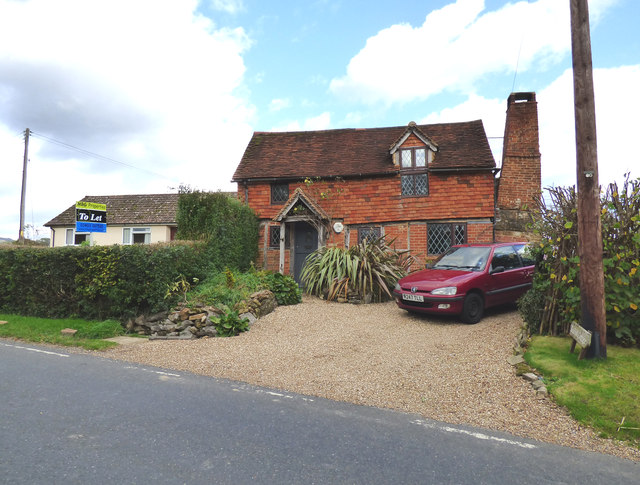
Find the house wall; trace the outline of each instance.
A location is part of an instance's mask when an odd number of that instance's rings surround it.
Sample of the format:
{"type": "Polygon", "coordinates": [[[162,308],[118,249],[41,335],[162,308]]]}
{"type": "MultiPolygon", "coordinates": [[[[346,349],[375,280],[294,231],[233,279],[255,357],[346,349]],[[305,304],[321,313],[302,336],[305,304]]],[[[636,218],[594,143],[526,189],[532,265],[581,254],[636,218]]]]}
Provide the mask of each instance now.
{"type": "MultiPolygon", "coordinates": [[[[494,218],[494,175],[490,172],[436,174],[432,172],[429,176],[429,195],[418,197],[401,197],[400,176],[354,179],[306,184],[302,181],[288,184],[291,195],[299,186],[321,206],[332,219],[342,220],[345,225],[422,220],[494,218]]],[[[274,219],[284,204],[271,204],[269,183],[252,183],[247,186],[248,203],[260,219],[274,219]]],[[[245,190],[243,186],[238,186],[238,199],[245,202],[245,190]]]]}
{"type": "MultiPolygon", "coordinates": [[[[90,233],[89,238],[91,245],[105,245],[122,244],[123,238],[123,227],[149,227],[151,230],[150,243],[167,242],[171,240],[171,227],[164,225],[151,225],[137,224],[135,225],[107,225],[107,233],[90,233]]],[[[66,245],[66,229],[76,227],[75,226],[67,226],[51,228],[51,236],[50,247],[61,247],[66,245]]]]}
{"type": "MultiPolygon", "coordinates": [[[[401,197],[400,175],[327,182],[322,181],[290,183],[288,188],[291,195],[299,186],[321,206],[332,219],[324,243],[329,246],[347,247],[358,242],[358,229],[369,225],[379,227],[397,249],[410,251],[417,260],[416,269],[424,266],[425,262],[437,256],[427,254],[427,230],[430,223],[467,223],[467,242],[493,242],[494,192],[494,178],[491,172],[430,174],[429,195],[420,197],[401,197]],[[344,225],[344,230],[337,234],[332,228],[336,220],[344,225]]],[[[260,238],[261,244],[257,265],[266,269],[277,271],[279,267],[279,248],[269,248],[269,225],[280,226],[273,219],[283,207],[283,203],[271,204],[270,183],[253,183],[246,186],[238,185],[238,199],[244,202],[248,193],[248,202],[261,221],[260,238]]],[[[285,252],[285,274],[291,274],[291,248],[285,252]]]]}

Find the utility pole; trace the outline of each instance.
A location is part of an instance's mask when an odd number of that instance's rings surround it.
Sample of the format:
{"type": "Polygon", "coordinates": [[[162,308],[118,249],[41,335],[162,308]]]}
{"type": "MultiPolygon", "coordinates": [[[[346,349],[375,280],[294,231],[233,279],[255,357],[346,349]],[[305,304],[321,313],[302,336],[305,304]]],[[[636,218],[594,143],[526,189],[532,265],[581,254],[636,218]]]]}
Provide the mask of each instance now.
{"type": "Polygon", "coordinates": [[[587,351],[586,358],[606,358],[606,319],[604,289],[603,251],[600,206],[600,190],[598,172],[595,109],[588,7],[587,0],[570,0],[575,117],[577,165],[578,215],[578,240],[580,263],[580,284],[582,319],[583,328],[592,331],[592,342],[587,351]]]}
{"type": "Polygon", "coordinates": [[[18,242],[24,244],[25,242],[24,232],[25,222],[25,213],[26,191],[27,168],[28,158],[28,148],[29,142],[30,132],[29,128],[26,128],[24,137],[25,141],[23,164],[22,189],[21,192],[20,215],[20,224],[18,242]]]}

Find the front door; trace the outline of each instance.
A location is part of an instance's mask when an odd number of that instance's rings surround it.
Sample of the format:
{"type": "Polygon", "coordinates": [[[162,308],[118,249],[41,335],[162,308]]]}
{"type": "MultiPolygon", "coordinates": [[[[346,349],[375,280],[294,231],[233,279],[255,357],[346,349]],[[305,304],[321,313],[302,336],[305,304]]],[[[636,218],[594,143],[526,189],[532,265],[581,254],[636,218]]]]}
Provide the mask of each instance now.
{"type": "Polygon", "coordinates": [[[302,270],[306,257],[318,248],[318,233],[316,228],[305,222],[296,222],[294,226],[294,279],[302,288],[301,276],[302,270]]]}

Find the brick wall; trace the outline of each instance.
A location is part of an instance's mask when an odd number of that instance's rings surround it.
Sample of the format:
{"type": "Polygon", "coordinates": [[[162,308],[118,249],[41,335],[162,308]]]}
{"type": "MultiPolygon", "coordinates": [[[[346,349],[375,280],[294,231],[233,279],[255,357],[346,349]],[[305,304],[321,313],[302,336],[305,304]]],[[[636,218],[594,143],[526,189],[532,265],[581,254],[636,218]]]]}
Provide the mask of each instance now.
{"type": "MultiPolygon", "coordinates": [[[[310,185],[300,182],[289,184],[289,193],[300,187],[321,206],[332,219],[342,220],[345,225],[421,220],[487,218],[494,217],[494,177],[489,171],[463,174],[429,174],[429,195],[420,197],[401,197],[400,176],[353,179],[337,182],[315,182],[310,185]]],[[[248,202],[260,219],[274,219],[284,204],[271,204],[270,183],[253,183],[248,186],[248,202]]],[[[245,187],[240,186],[238,192],[238,199],[244,202],[245,187]]]]}
{"type": "Polygon", "coordinates": [[[533,207],[541,191],[541,156],[539,150],[538,115],[535,93],[514,93],[508,99],[504,138],[502,167],[497,189],[497,200],[495,237],[498,242],[511,242],[515,240],[529,240],[533,237],[527,226],[531,219],[529,211],[533,207]]]}
{"type": "Polygon", "coordinates": [[[541,173],[538,126],[537,105],[535,93],[516,93],[509,96],[505,128],[502,167],[499,182],[497,206],[502,209],[520,209],[525,205],[530,207],[540,193],[541,187],[541,173]]]}
{"type": "MultiPolygon", "coordinates": [[[[397,250],[410,250],[412,256],[417,260],[412,269],[422,269],[426,262],[433,260],[438,256],[427,254],[428,232],[429,221],[421,221],[382,223],[376,225],[397,250]]],[[[268,243],[269,225],[279,226],[279,224],[263,220],[260,231],[260,249],[256,267],[277,271],[279,267],[279,248],[270,248],[268,243]]],[[[493,224],[489,219],[483,220],[465,220],[456,222],[467,222],[467,243],[485,243],[493,241],[493,224]]],[[[359,225],[347,226],[340,234],[330,229],[327,240],[327,246],[347,247],[357,243],[359,225]]],[[[293,246],[285,250],[285,274],[291,274],[291,255],[293,246]]],[[[292,226],[287,225],[287,231],[292,231],[292,226]]],[[[523,240],[521,236],[512,240],[523,240]]]]}

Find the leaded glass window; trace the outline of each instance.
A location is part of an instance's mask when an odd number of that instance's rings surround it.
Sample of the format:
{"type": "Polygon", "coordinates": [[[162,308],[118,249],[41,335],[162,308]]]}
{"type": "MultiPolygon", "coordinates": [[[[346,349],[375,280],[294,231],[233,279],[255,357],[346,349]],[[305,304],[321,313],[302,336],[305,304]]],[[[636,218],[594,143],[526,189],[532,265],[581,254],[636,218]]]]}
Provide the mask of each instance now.
{"type": "Polygon", "coordinates": [[[287,201],[289,197],[289,184],[271,184],[271,204],[283,203],[287,201]]]}
{"type": "MultiPolygon", "coordinates": [[[[269,248],[274,249],[280,249],[280,244],[281,226],[269,226],[269,248]]],[[[285,248],[289,248],[289,231],[285,231],[285,248]]]]}
{"type": "Polygon", "coordinates": [[[433,224],[428,224],[428,239],[427,246],[428,254],[436,255],[444,253],[453,245],[466,243],[466,224],[431,223],[433,224]]]}
{"type": "Polygon", "coordinates": [[[362,243],[364,241],[370,242],[381,237],[381,231],[380,227],[363,227],[358,229],[358,243],[362,243]]]}
{"type": "Polygon", "coordinates": [[[428,149],[425,147],[415,147],[400,150],[401,162],[401,190],[402,196],[424,196],[428,195],[428,176],[426,171],[427,165],[428,149]]]}
{"type": "Polygon", "coordinates": [[[402,150],[401,153],[402,167],[404,168],[408,168],[412,167],[412,150],[402,150]]]}
{"type": "Polygon", "coordinates": [[[401,175],[402,196],[421,196],[428,195],[428,177],[426,173],[422,173],[421,174],[401,175]]]}
{"type": "Polygon", "coordinates": [[[400,150],[401,158],[401,162],[402,168],[421,168],[426,167],[427,157],[427,149],[423,147],[414,148],[404,149],[400,150]]]}

